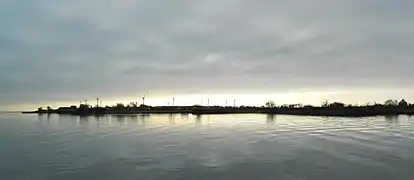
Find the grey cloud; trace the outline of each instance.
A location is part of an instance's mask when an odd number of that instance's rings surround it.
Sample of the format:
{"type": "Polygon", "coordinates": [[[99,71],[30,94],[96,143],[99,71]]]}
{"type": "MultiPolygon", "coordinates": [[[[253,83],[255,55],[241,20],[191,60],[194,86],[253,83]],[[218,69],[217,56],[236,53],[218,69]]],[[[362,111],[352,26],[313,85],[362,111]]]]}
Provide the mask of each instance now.
{"type": "Polygon", "coordinates": [[[410,19],[414,14],[409,7],[413,7],[414,2],[401,0],[391,1],[324,0],[302,1],[289,1],[285,0],[269,1],[226,0],[222,1],[133,1],[87,0],[61,1],[57,2],[41,1],[26,3],[8,0],[0,3],[0,22],[4,28],[0,29],[0,94],[2,103],[37,102],[44,100],[71,100],[92,96],[113,96],[138,93],[150,90],[166,93],[170,92],[229,91],[282,91],[292,88],[313,88],[350,85],[355,87],[366,86],[380,87],[386,85],[407,86],[405,82],[413,80],[414,64],[412,57],[414,24],[410,19]]]}

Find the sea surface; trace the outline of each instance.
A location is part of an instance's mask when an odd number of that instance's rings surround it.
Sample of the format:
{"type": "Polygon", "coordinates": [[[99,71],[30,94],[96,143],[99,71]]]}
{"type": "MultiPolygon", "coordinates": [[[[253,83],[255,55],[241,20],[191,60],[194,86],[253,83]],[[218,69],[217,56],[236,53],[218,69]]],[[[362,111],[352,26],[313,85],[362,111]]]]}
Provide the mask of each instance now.
{"type": "Polygon", "coordinates": [[[203,116],[181,115],[115,115],[99,117],[85,117],[50,115],[25,115],[13,113],[2,113],[0,117],[0,180],[153,180],[290,180],[321,180],[325,179],[346,180],[414,180],[414,116],[355,118],[252,115],[209,115],[203,116]]]}

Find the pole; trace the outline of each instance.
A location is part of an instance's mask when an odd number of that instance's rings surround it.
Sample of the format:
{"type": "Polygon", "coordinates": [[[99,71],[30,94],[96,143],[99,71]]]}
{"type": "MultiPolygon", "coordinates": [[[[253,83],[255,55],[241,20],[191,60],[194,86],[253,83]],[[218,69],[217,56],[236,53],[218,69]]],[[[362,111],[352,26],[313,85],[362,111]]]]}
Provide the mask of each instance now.
{"type": "Polygon", "coordinates": [[[172,107],[173,106],[175,106],[175,98],[173,97],[172,107]]]}
{"type": "Polygon", "coordinates": [[[148,94],[148,92],[145,92],[145,93],[142,98],[142,105],[145,105],[145,99],[148,94]]]}
{"type": "Polygon", "coordinates": [[[236,99],[234,99],[234,101],[233,106],[236,107],[236,99]]]}
{"type": "Polygon", "coordinates": [[[210,99],[208,97],[208,101],[207,106],[210,106],[210,99]]]}
{"type": "Polygon", "coordinates": [[[225,107],[227,107],[227,101],[226,99],[225,107]]]}

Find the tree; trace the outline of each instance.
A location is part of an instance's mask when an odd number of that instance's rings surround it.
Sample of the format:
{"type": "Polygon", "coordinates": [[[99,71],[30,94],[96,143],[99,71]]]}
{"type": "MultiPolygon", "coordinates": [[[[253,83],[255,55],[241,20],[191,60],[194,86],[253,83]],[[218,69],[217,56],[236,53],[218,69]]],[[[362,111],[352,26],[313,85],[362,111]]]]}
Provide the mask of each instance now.
{"type": "Polygon", "coordinates": [[[90,108],[90,106],[86,104],[80,104],[79,107],[80,108],[84,109],[89,108],[90,108]]]}
{"type": "Polygon", "coordinates": [[[265,107],[269,108],[273,108],[277,106],[276,105],[274,101],[269,101],[265,103],[265,107]]]}
{"type": "Polygon", "coordinates": [[[324,107],[328,107],[329,106],[329,102],[326,100],[323,101],[321,106],[324,107]]]}
{"type": "Polygon", "coordinates": [[[47,106],[47,110],[49,111],[53,111],[52,110],[51,106],[47,106]]]}
{"type": "Polygon", "coordinates": [[[38,110],[38,112],[44,111],[45,110],[41,107],[39,107],[38,110]]]}
{"type": "Polygon", "coordinates": [[[314,108],[314,106],[312,105],[305,105],[302,107],[307,108],[314,108]]]}
{"type": "Polygon", "coordinates": [[[125,105],[121,103],[118,103],[114,106],[117,108],[124,108],[125,106],[125,105]]]}
{"type": "Polygon", "coordinates": [[[126,106],[134,108],[138,107],[138,103],[136,102],[131,102],[126,106]]]}
{"type": "Polygon", "coordinates": [[[398,101],[396,100],[389,99],[385,101],[384,104],[384,105],[389,106],[397,106],[398,105],[398,101]]]}
{"type": "Polygon", "coordinates": [[[288,104],[284,104],[280,106],[283,108],[288,108],[290,106],[288,104]]]}

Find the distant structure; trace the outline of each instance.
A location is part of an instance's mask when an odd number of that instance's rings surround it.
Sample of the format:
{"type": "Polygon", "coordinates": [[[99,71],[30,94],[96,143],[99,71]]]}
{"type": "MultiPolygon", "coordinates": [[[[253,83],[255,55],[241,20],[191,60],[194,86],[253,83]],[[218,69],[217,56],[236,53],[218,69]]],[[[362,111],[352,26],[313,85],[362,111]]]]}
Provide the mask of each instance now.
{"type": "Polygon", "coordinates": [[[77,107],[73,105],[74,106],[66,107],[60,107],[58,108],[58,112],[66,112],[67,113],[76,112],[77,108],[77,107]]]}
{"type": "Polygon", "coordinates": [[[145,105],[145,94],[142,98],[142,105],[145,105]]]}
{"type": "Polygon", "coordinates": [[[84,107],[88,105],[87,100],[82,100],[84,101],[80,101],[79,107],[83,106],[84,107]]]}
{"type": "Polygon", "coordinates": [[[402,99],[398,104],[398,106],[403,107],[408,107],[409,104],[408,103],[406,100],[402,99]]]}
{"type": "Polygon", "coordinates": [[[96,107],[99,107],[99,98],[96,98],[96,107]]]}
{"type": "MultiPolygon", "coordinates": [[[[272,101],[268,101],[264,106],[246,106],[242,104],[236,106],[236,99],[233,99],[233,106],[232,108],[227,99],[224,99],[226,107],[219,105],[219,100],[214,104],[210,105],[210,98],[208,98],[207,106],[201,106],[197,104],[192,106],[175,106],[175,97],[172,97],[172,104],[175,107],[159,106],[152,106],[144,105],[146,95],[142,96],[143,103],[139,107],[137,102],[131,102],[127,105],[119,103],[111,107],[107,105],[103,108],[98,106],[103,104],[100,99],[96,97],[96,105],[87,105],[87,100],[81,100],[79,107],[71,106],[61,107],[53,110],[51,106],[47,106],[46,109],[39,107],[37,111],[23,112],[21,113],[27,113],[50,114],[54,113],[61,114],[84,115],[126,114],[174,114],[174,113],[199,115],[204,114],[224,114],[255,113],[275,115],[275,114],[294,115],[317,116],[331,116],[354,117],[382,116],[407,115],[414,115],[414,104],[411,104],[404,99],[399,100],[393,99],[386,100],[383,104],[373,103],[362,105],[347,105],[341,102],[335,102],[329,103],[326,100],[321,106],[317,106],[298,104],[285,104],[278,106],[272,101]]],[[[168,101],[168,105],[171,105],[171,101],[168,101]]]]}

